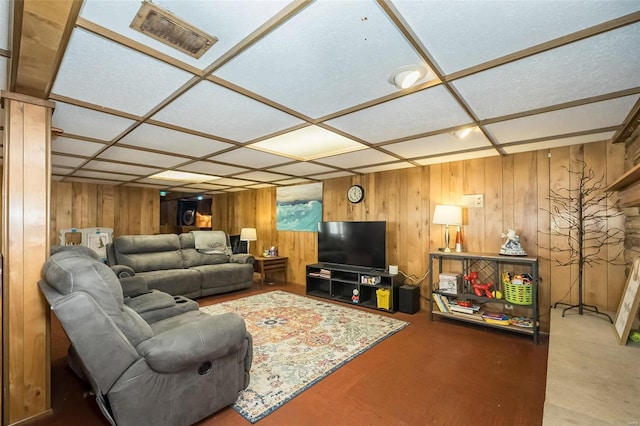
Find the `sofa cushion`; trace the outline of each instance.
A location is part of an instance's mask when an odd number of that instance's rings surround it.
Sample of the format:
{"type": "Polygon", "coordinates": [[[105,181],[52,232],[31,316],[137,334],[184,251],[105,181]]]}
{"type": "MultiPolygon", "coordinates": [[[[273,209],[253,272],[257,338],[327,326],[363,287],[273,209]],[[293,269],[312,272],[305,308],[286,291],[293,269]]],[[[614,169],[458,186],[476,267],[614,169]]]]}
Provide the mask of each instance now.
{"type": "Polygon", "coordinates": [[[189,232],[190,233],[183,233],[179,235],[183,265],[186,268],[190,268],[195,266],[206,265],[224,264],[229,262],[229,255],[222,253],[215,253],[209,254],[199,251],[195,247],[195,237],[193,233],[189,232]]]}
{"type": "Polygon", "coordinates": [[[182,295],[186,297],[192,298],[201,296],[201,273],[192,269],[173,269],[169,270],[161,270],[138,273],[135,275],[144,279],[149,289],[156,289],[172,295],[182,295]]]}
{"type": "Polygon", "coordinates": [[[183,269],[182,258],[180,251],[180,242],[178,236],[174,234],[161,234],[157,235],[135,235],[121,236],[116,238],[113,242],[117,263],[131,267],[136,273],[141,272],[175,269],[183,269]]]}
{"type": "Polygon", "coordinates": [[[228,263],[221,265],[202,265],[191,268],[196,270],[202,274],[202,286],[203,294],[205,294],[205,289],[228,286],[238,284],[245,284],[252,285],[253,281],[253,276],[254,270],[253,265],[247,264],[228,263]]]}

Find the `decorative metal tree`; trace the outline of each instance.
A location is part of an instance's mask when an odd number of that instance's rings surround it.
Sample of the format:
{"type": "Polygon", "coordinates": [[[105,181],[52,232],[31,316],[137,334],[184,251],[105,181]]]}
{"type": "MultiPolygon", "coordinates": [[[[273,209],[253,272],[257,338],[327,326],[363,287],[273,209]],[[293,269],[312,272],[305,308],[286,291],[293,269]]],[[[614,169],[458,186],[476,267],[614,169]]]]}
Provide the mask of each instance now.
{"type": "Polygon", "coordinates": [[[606,184],[604,174],[599,178],[595,178],[595,172],[584,161],[580,161],[582,167],[576,172],[563,167],[571,175],[575,176],[579,186],[574,190],[563,188],[556,190],[550,189],[551,210],[542,209],[550,213],[551,220],[551,234],[565,237],[567,242],[566,246],[547,248],[553,253],[568,253],[568,259],[560,260],[557,255],[553,260],[560,266],[578,265],[578,303],[573,305],[561,302],[555,302],[554,309],[558,304],[567,306],[562,313],[563,318],[567,310],[577,309],[580,316],[586,311],[605,316],[613,323],[612,319],[608,314],[599,311],[595,305],[588,305],[583,302],[583,290],[584,270],[585,266],[591,266],[602,263],[615,263],[623,252],[624,230],[617,227],[609,227],[609,219],[622,215],[617,202],[612,206],[607,206],[607,195],[604,191],[606,184]],[[602,250],[611,246],[620,246],[620,251],[611,258],[606,259],[601,256],[602,250]]]}

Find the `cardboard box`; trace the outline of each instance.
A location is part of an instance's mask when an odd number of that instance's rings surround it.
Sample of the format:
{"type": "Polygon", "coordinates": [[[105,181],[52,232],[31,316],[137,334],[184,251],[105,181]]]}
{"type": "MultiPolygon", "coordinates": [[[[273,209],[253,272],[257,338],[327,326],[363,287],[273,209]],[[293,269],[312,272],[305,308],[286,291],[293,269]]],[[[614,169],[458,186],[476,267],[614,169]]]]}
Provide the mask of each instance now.
{"type": "Polygon", "coordinates": [[[463,292],[462,285],[462,274],[446,273],[441,273],[439,276],[439,281],[438,286],[439,290],[443,293],[455,295],[459,294],[463,292]]]}

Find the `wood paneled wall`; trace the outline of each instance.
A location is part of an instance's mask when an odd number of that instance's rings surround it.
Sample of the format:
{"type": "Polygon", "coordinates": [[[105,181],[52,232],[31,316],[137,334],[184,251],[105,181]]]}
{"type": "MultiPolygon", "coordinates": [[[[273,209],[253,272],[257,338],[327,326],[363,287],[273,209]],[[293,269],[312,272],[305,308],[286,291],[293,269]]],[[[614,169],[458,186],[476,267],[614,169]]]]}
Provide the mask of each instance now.
{"type": "Polygon", "coordinates": [[[50,245],[60,244],[59,233],[61,229],[75,228],[98,227],[112,228],[115,236],[133,234],[152,234],[159,233],[160,227],[160,199],[159,192],[154,189],[134,187],[125,187],[74,182],[52,182],[51,195],[51,226],[50,245]]]}
{"type": "MultiPolygon", "coordinates": [[[[430,223],[435,204],[460,204],[462,194],[484,194],[483,208],[464,208],[464,251],[497,253],[503,241],[501,233],[512,227],[520,235],[521,243],[530,256],[538,256],[540,263],[540,300],[542,329],[548,330],[550,305],[556,302],[576,303],[577,299],[577,266],[558,266],[550,257],[550,247],[566,247],[566,241],[551,232],[549,216],[549,188],[575,188],[575,179],[570,179],[566,168],[575,171],[582,159],[610,183],[623,173],[624,146],[601,142],[590,144],[455,162],[328,180],[323,182],[323,219],[327,221],[338,220],[386,220],[388,229],[387,242],[387,259],[389,264],[398,264],[400,270],[411,276],[422,277],[429,268],[428,253],[444,245],[444,228],[430,223]],[[352,205],[346,199],[347,187],[357,183],[364,187],[366,194],[363,203],[352,205]]],[[[257,190],[214,196],[212,210],[213,228],[238,233],[241,227],[256,226],[259,240],[252,244],[254,254],[271,245],[277,245],[280,254],[289,257],[289,281],[301,285],[305,284],[305,264],[317,262],[317,238],[314,232],[277,231],[275,227],[275,187],[257,190]]],[[[605,262],[585,271],[585,302],[609,311],[615,311],[625,283],[624,266],[605,262]]],[[[428,280],[424,281],[422,291],[423,297],[428,297],[428,280]]],[[[613,220],[611,226],[621,226],[624,218],[613,220]]],[[[608,256],[612,256],[620,247],[611,247],[608,256]]]]}

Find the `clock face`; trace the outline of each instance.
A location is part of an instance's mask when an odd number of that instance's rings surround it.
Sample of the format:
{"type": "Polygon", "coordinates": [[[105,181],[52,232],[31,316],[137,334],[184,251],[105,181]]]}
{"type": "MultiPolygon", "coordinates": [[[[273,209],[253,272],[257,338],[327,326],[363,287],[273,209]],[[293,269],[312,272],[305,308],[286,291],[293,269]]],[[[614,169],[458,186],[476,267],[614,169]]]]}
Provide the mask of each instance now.
{"type": "Polygon", "coordinates": [[[364,197],[364,190],[361,186],[357,185],[353,185],[348,189],[347,196],[349,201],[353,203],[358,203],[362,201],[364,197]]]}

